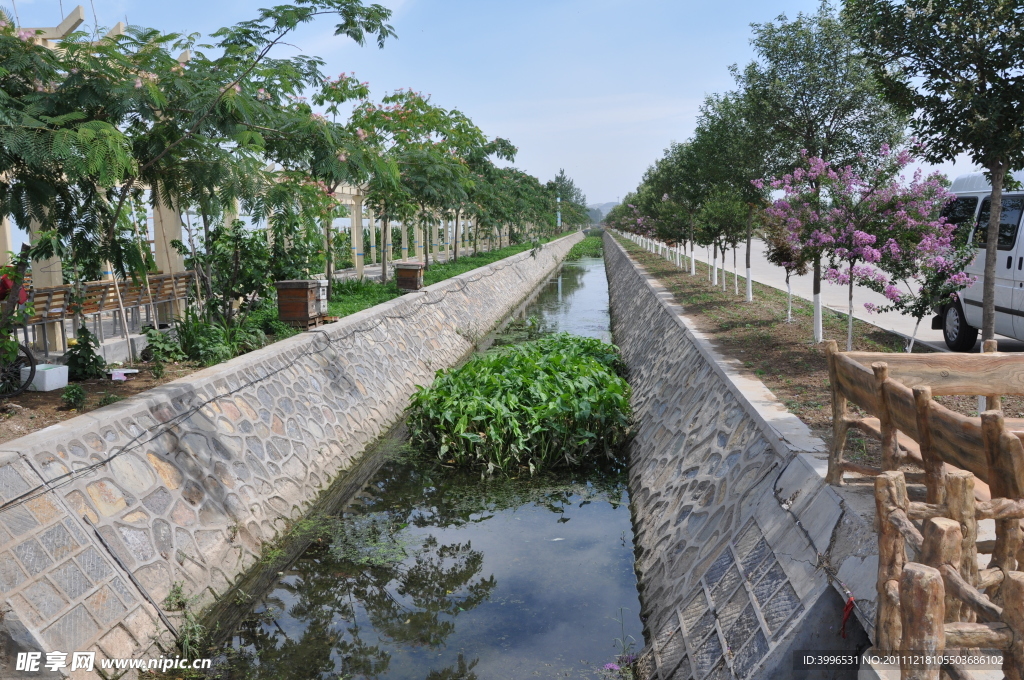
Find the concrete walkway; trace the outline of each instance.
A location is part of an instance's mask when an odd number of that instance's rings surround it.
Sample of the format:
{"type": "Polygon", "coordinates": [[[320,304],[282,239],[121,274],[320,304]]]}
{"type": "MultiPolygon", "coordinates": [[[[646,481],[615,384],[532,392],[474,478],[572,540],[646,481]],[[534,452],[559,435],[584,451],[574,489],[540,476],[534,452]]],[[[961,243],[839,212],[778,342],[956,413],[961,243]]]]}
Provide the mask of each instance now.
{"type": "MultiPolygon", "coordinates": [[[[883,295],[859,286],[854,288],[854,317],[907,338],[914,334],[915,320],[898,312],[870,313],[864,308],[864,304],[869,302],[880,306],[888,302],[883,295]]],[[[751,269],[752,279],[756,282],[786,291],[785,272],[782,268],[770,263],[764,255],[764,242],[755,239],[752,246],[751,269]]],[[[845,315],[848,308],[848,288],[841,286],[822,281],[822,305],[845,315]]],[[[931,314],[922,320],[917,332],[916,341],[941,351],[949,351],[944,342],[942,330],[931,330],[931,314]]],[[[809,273],[803,276],[791,276],[791,284],[794,297],[811,300],[813,296],[813,276],[809,273]]],[[[1024,342],[998,335],[999,351],[1024,351],[1024,342]]],[[[745,245],[741,244],[736,253],[740,276],[740,295],[744,292],[745,245]]],[[[729,275],[728,288],[733,290],[733,254],[730,250],[726,256],[729,275]]],[[[708,262],[710,252],[698,247],[696,257],[698,262],[708,262]]],[[[980,351],[980,339],[973,351],[980,351]]]]}

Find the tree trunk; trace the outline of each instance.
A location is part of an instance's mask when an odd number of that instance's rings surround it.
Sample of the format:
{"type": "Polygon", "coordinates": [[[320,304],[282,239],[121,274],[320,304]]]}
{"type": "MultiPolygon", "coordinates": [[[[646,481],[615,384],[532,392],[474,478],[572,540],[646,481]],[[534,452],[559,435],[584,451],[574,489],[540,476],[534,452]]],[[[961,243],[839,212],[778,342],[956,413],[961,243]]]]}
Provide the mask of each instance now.
{"type": "Polygon", "coordinates": [[[331,220],[325,220],[324,226],[325,238],[325,270],[328,286],[328,300],[332,299],[333,287],[333,252],[332,247],[331,224],[331,220]]]}
{"type": "Polygon", "coordinates": [[[392,256],[390,218],[385,214],[383,217],[381,227],[381,264],[382,268],[381,277],[381,283],[386,284],[388,280],[388,262],[392,256]]]}
{"type": "Polygon", "coordinates": [[[790,277],[790,270],[786,269],[786,274],[787,298],[787,323],[792,323],[792,295],[790,277]]]}
{"type": "Polygon", "coordinates": [[[752,291],[751,268],[752,227],[753,217],[753,208],[748,213],[746,240],[746,252],[745,257],[746,277],[745,290],[747,302],[752,302],[753,298],[752,291]]]}
{"type": "Polygon", "coordinates": [[[994,339],[995,317],[995,287],[999,225],[1001,218],[1001,203],[1004,179],[1009,165],[1004,162],[996,162],[989,166],[992,184],[991,206],[989,222],[987,232],[983,287],[983,307],[982,340],[994,339]]]}
{"type": "Polygon", "coordinates": [[[821,254],[815,256],[813,271],[813,326],[814,342],[819,343],[823,341],[822,313],[821,300],[821,254]]]}
{"type": "Polygon", "coordinates": [[[457,261],[460,255],[460,241],[462,229],[461,228],[461,211],[457,210],[455,213],[455,217],[453,237],[453,261],[457,261]]]}
{"type": "Polygon", "coordinates": [[[853,327],[853,296],[854,288],[853,261],[850,262],[848,297],[848,327],[847,350],[848,352],[852,351],[853,327]]]}
{"type": "Polygon", "coordinates": [[[717,288],[718,282],[718,245],[716,241],[713,245],[712,260],[711,284],[717,288]]]}
{"type": "Polygon", "coordinates": [[[737,295],[739,294],[738,285],[738,276],[737,253],[737,249],[734,245],[733,252],[734,258],[734,294],[737,295]]]}

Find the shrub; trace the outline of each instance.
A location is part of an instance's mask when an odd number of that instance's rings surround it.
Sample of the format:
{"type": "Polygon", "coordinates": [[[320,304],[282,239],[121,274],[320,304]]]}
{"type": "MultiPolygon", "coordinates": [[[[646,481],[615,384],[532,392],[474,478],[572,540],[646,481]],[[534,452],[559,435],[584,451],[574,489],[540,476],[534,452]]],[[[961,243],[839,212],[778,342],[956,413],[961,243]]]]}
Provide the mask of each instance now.
{"type": "Polygon", "coordinates": [[[300,331],[280,320],[277,306],[275,301],[269,299],[248,314],[247,321],[251,327],[259,328],[265,335],[274,337],[278,340],[293,336],[300,331]]]}
{"type": "Polygon", "coordinates": [[[160,364],[185,360],[186,357],[177,341],[167,333],[163,333],[156,329],[151,328],[146,330],[147,346],[143,352],[143,357],[160,364]]]}
{"type": "Polygon", "coordinates": [[[106,364],[102,357],[95,352],[98,345],[96,337],[83,325],[79,330],[77,339],[68,341],[69,347],[65,355],[65,361],[68,367],[69,380],[78,381],[104,377],[106,364]]]}
{"type": "Polygon", "coordinates": [[[118,395],[111,393],[105,393],[103,397],[99,400],[99,407],[105,406],[121,401],[122,397],[118,395]]]}
{"type": "Polygon", "coordinates": [[[251,323],[247,317],[236,317],[230,321],[222,321],[210,322],[201,317],[195,308],[188,307],[184,315],[176,319],[176,333],[180,347],[188,359],[207,365],[212,365],[231,359],[238,355],[263,346],[266,341],[266,336],[260,328],[251,323]]]}
{"type": "Polygon", "coordinates": [[[601,257],[603,252],[603,239],[599,236],[587,236],[581,241],[575,244],[570,250],[566,257],[566,260],[578,260],[584,257],[601,257]]]}
{"type": "Polygon", "coordinates": [[[510,473],[527,466],[531,473],[550,467],[579,464],[589,452],[600,451],[611,457],[627,435],[630,415],[629,384],[618,374],[622,367],[616,348],[599,340],[559,333],[525,344],[502,348],[472,359],[460,368],[439,372],[431,388],[419,387],[411,400],[409,421],[413,441],[444,460],[510,473]]]}
{"type": "Polygon", "coordinates": [[[84,407],[86,400],[86,393],[83,387],[77,384],[70,384],[62,390],[61,397],[62,401],[65,407],[69,409],[80,410],[84,407]]]}

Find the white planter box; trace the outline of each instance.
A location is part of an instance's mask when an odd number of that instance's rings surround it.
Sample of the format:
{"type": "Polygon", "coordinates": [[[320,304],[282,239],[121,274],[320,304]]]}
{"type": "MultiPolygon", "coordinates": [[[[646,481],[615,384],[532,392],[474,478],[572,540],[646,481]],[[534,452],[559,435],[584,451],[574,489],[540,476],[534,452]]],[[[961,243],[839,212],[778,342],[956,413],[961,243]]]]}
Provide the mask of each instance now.
{"type": "MultiPolygon", "coordinates": [[[[37,364],[35,375],[29,389],[31,391],[52,391],[68,386],[68,367],[64,365],[46,364],[37,364]]],[[[28,378],[29,369],[23,367],[21,370],[22,381],[28,378]]]]}

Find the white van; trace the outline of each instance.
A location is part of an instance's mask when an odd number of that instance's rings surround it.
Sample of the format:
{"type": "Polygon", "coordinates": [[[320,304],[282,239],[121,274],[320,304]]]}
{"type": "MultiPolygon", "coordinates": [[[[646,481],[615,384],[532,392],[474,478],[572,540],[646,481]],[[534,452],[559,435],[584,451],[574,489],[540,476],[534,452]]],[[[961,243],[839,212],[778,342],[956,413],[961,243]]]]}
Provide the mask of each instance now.
{"type": "MultiPolygon", "coordinates": [[[[943,211],[948,220],[971,229],[971,241],[978,249],[972,262],[965,271],[976,277],[975,283],[958,294],[959,301],[949,303],[938,309],[932,325],[934,329],[942,328],[946,345],[953,351],[969,351],[974,347],[982,324],[982,306],[986,232],[989,220],[991,187],[983,172],[957,176],[949,189],[957,198],[943,211]]],[[[1024,235],[1019,234],[1021,218],[1024,213],[1024,191],[1008,191],[1003,194],[997,252],[995,294],[995,333],[1024,340],[1024,235]]],[[[1024,183],[1024,174],[1016,173],[1015,180],[1024,183]]]]}

